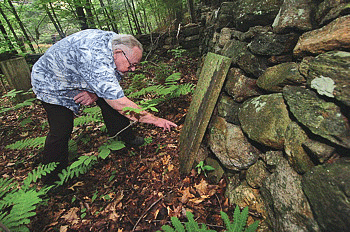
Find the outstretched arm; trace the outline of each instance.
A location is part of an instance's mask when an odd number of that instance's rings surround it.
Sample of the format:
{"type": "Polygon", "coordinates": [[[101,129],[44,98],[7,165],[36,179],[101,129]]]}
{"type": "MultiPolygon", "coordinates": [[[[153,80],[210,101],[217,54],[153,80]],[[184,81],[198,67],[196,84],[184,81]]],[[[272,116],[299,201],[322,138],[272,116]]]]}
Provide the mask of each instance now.
{"type": "Polygon", "coordinates": [[[139,109],[140,107],[135,103],[126,97],[124,97],[119,99],[113,100],[109,100],[105,99],[106,102],[113,108],[123,115],[130,119],[134,121],[138,121],[144,123],[152,124],[158,127],[160,127],[166,130],[170,131],[172,127],[176,127],[178,126],[174,123],[168,120],[154,116],[154,115],[146,111],[142,111],[140,114],[140,118],[139,119],[130,114],[126,114],[126,112],[122,110],[123,108],[128,107],[135,108],[139,109]]]}

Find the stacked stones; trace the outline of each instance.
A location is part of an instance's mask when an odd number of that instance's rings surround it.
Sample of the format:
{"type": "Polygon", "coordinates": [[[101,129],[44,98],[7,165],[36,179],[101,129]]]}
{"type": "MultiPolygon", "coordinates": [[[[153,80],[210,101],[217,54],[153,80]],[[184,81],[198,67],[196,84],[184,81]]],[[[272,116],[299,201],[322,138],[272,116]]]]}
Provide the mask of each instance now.
{"type": "Polygon", "coordinates": [[[223,2],[206,24],[209,29],[216,28],[208,50],[232,58],[232,64],[217,106],[217,110],[211,120],[207,142],[208,152],[214,154],[217,159],[207,158],[207,163],[217,168],[212,177],[219,179],[224,171],[228,177],[227,195],[232,203],[242,207],[249,206],[250,210],[262,219],[259,231],[347,231],[350,226],[350,141],[349,121],[350,115],[350,14],[350,0],[237,0],[232,2],[223,2]]]}

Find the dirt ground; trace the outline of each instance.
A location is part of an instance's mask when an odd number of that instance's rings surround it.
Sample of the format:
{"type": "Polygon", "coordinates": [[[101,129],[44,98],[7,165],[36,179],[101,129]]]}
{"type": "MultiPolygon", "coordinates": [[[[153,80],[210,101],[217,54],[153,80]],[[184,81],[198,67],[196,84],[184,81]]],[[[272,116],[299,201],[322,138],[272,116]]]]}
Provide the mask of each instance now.
{"type": "MultiPolygon", "coordinates": [[[[170,218],[175,216],[184,222],[186,210],[192,212],[197,222],[206,224],[210,228],[220,232],[224,229],[220,211],[226,212],[232,216],[234,207],[229,205],[224,193],[226,184],[224,178],[217,184],[211,184],[203,174],[199,175],[194,168],[188,176],[181,176],[179,172],[178,151],[178,139],[191,101],[191,96],[183,96],[157,106],[159,111],[156,115],[175,122],[179,126],[170,132],[165,132],[151,125],[141,124],[136,124],[135,128],[138,133],[151,141],[147,145],[137,148],[127,147],[113,153],[106,160],[101,160],[87,173],[71,180],[48,194],[44,203],[37,207],[36,214],[29,225],[30,231],[141,231],[155,231],[160,230],[162,225],[170,224],[170,218]]],[[[46,135],[47,131],[45,112],[40,104],[36,103],[32,106],[26,107],[18,111],[13,111],[1,116],[0,153],[0,175],[4,178],[13,178],[21,182],[31,170],[40,163],[40,149],[11,150],[4,147],[22,139],[40,137],[46,135]],[[31,122],[22,126],[21,122],[26,118],[30,118],[31,122]]],[[[89,124],[79,128],[75,128],[71,139],[84,138],[90,138],[88,143],[78,142],[77,155],[90,154],[96,154],[100,146],[108,140],[106,133],[100,131],[101,125],[89,124]]],[[[181,82],[195,81],[198,59],[184,59],[181,82]]]]}

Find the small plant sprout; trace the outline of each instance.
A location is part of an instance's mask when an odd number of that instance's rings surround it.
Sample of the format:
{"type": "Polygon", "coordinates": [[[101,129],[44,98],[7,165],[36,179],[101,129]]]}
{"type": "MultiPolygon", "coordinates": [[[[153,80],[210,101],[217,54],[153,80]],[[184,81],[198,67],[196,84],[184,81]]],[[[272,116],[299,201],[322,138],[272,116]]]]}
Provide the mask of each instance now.
{"type": "Polygon", "coordinates": [[[202,170],[204,174],[207,177],[206,171],[212,171],[216,169],[209,165],[204,165],[204,161],[200,161],[196,167],[197,169],[198,174],[201,174],[202,170]]]}

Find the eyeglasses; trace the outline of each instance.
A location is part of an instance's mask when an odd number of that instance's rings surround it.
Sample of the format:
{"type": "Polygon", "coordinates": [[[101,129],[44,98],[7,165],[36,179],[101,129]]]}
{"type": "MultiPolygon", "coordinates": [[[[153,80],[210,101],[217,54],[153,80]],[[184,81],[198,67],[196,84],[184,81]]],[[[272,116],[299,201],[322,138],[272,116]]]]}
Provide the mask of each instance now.
{"type": "Polygon", "coordinates": [[[128,70],[131,71],[132,68],[136,67],[137,64],[135,63],[131,63],[130,61],[123,50],[121,50],[121,51],[125,57],[129,64],[128,70]]]}

